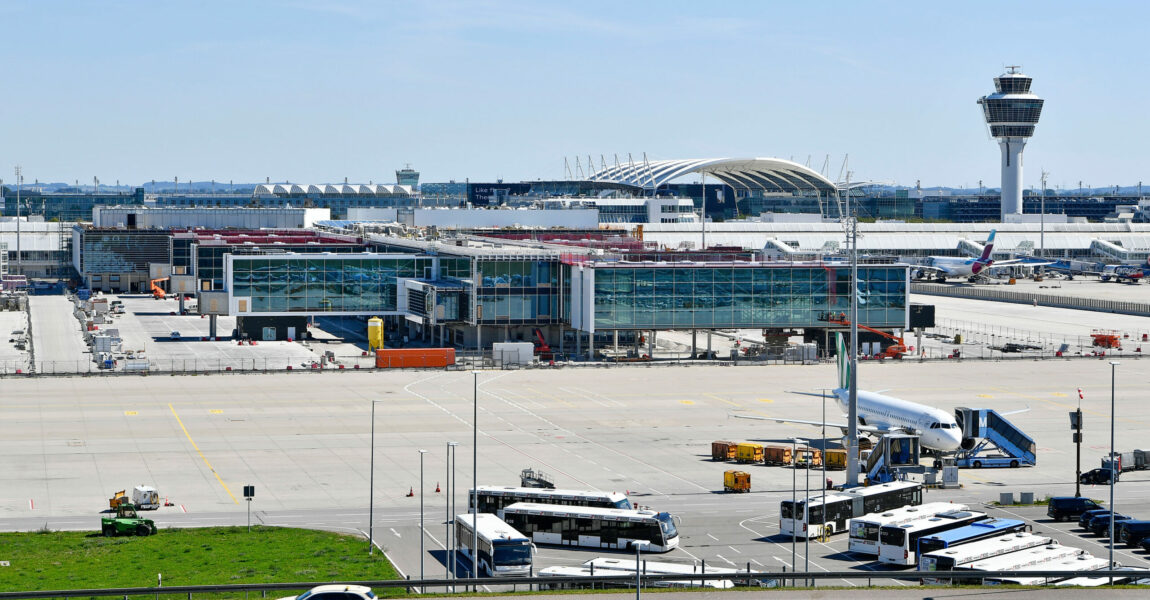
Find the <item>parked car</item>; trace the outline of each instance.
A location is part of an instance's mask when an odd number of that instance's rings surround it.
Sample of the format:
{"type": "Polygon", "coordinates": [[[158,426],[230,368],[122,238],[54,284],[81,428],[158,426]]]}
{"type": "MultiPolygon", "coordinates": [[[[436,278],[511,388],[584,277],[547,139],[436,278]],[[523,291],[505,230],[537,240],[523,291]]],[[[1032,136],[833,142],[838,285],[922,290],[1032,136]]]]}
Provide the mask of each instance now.
{"type": "Polygon", "coordinates": [[[1078,522],[1078,526],[1083,529],[1087,529],[1088,522],[1094,517],[1100,514],[1108,514],[1110,511],[1104,508],[1099,508],[1086,511],[1081,515],[1079,517],[1078,522]]]}
{"type": "MultiPolygon", "coordinates": [[[[1080,479],[1080,483],[1086,485],[1109,485],[1112,472],[1109,468],[1096,468],[1081,475],[1080,479]]],[[[1114,473],[1115,481],[1120,480],[1120,473],[1114,473]]]]}
{"type": "Polygon", "coordinates": [[[1101,506],[1092,500],[1083,497],[1065,496],[1060,497],[1053,497],[1049,499],[1048,506],[1047,515],[1057,521],[1063,521],[1081,516],[1082,512],[1101,508],[1101,506]]]}
{"type": "Polygon", "coordinates": [[[176,340],[181,339],[181,333],[178,331],[172,331],[170,334],[170,339],[176,340]]]}
{"type": "Polygon", "coordinates": [[[1143,538],[1139,545],[1140,545],[1143,550],[1150,552],[1150,536],[1143,538]]]}
{"type": "Polygon", "coordinates": [[[369,587],[359,585],[328,584],[315,587],[297,596],[284,597],[278,600],[375,600],[376,596],[369,587]]]}
{"type": "MultiPolygon", "coordinates": [[[[1099,515],[1092,518],[1088,524],[1088,528],[1094,535],[1101,536],[1108,536],[1111,519],[1110,512],[1105,514],[1099,515]]],[[[1132,517],[1115,513],[1112,517],[1117,529],[1118,522],[1132,519],[1132,517]]]]}
{"type": "Polygon", "coordinates": [[[1130,546],[1136,546],[1145,538],[1150,535],[1150,521],[1146,520],[1135,520],[1131,520],[1123,521],[1117,528],[1118,528],[1116,541],[1123,542],[1130,546]]]}

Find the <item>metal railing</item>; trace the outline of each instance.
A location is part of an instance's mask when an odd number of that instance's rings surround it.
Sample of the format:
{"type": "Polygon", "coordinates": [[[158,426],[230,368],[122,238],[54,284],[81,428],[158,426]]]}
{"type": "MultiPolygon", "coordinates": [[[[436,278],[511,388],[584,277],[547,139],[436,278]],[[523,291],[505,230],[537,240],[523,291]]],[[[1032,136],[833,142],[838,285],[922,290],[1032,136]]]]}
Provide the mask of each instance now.
{"type": "MultiPolygon", "coordinates": [[[[239,584],[111,588],[0,592],[0,600],[25,600],[51,598],[144,597],[175,596],[190,599],[207,594],[217,595],[234,593],[240,595],[258,591],[264,598],[269,591],[296,591],[333,583],[367,586],[377,590],[403,590],[402,594],[415,594],[420,591],[437,593],[454,591],[468,593],[478,586],[508,585],[529,590],[542,590],[568,588],[624,589],[635,586],[636,574],[576,577],[549,577],[457,579],[424,579],[239,584]]],[[[821,572],[781,571],[741,571],[737,573],[661,574],[639,574],[640,585],[645,588],[690,585],[707,581],[730,581],[739,586],[782,587],[812,587],[825,580],[865,581],[868,588],[884,580],[917,581],[926,576],[935,579],[959,579],[977,585],[1021,578],[1046,580],[1039,587],[1078,577],[1125,579],[1138,576],[1138,572],[1115,570],[1079,571],[1057,570],[1001,571],[852,571],[821,572]]]]}
{"type": "Polygon", "coordinates": [[[912,283],[909,290],[913,294],[936,295],[940,296],[975,299],[1022,304],[1033,304],[1037,306],[1061,308],[1142,316],[1150,316],[1150,304],[1141,302],[1105,300],[1101,299],[1016,291],[1009,291],[985,287],[961,287],[924,283],[912,283]]]}

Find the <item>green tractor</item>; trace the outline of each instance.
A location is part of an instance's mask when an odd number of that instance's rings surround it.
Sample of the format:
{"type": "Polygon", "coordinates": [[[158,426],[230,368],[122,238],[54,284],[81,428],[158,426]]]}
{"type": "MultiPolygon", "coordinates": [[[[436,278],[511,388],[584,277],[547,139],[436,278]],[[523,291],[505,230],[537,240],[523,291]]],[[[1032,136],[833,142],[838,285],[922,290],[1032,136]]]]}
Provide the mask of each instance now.
{"type": "Polygon", "coordinates": [[[115,510],[115,516],[101,518],[102,533],[106,537],[121,535],[135,535],[144,536],[153,535],[158,531],[152,520],[139,517],[134,504],[124,503],[117,506],[115,510]]]}

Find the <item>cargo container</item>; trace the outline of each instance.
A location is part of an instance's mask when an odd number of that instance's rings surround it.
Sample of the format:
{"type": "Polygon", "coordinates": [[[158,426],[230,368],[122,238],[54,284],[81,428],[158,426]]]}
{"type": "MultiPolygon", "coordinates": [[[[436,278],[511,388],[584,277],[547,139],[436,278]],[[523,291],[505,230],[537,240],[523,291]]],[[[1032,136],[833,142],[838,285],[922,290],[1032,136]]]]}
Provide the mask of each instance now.
{"type": "Polygon", "coordinates": [[[860,450],[873,450],[873,443],[870,438],[863,437],[858,438],[858,442],[860,450]]]}
{"type": "Polygon", "coordinates": [[[790,446],[776,445],[768,445],[764,447],[764,462],[769,465],[790,465],[792,461],[792,449],[790,446]]]}
{"type": "Polygon", "coordinates": [[[1134,456],[1135,468],[1137,470],[1144,470],[1148,468],[1148,455],[1150,451],[1137,449],[1133,451],[1134,456]]]}
{"type": "Polygon", "coordinates": [[[763,462],[763,445],[754,443],[739,443],[737,446],[736,457],[738,463],[759,463],[763,462]]]}
{"type": "Polygon", "coordinates": [[[751,485],[750,475],[746,472],[735,470],[728,470],[724,472],[724,490],[727,492],[749,492],[751,485]]]}
{"type": "Polygon", "coordinates": [[[403,349],[379,349],[375,351],[377,368],[410,368],[433,367],[443,367],[455,364],[455,348],[405,348],[403,349]]]}
{"type": "Polygon", "coordinates": [[[825,462],[827,470],[842,470],[846,469],[847,463],[847,452],[843,449],[827,449],[825,452],[825,462]]]}
{"type": "MultiPolygon", "coordinates": [[[[1115,452],[1112,457],[1117,461],[1113,469],[1119,473],[1123,472],[1135,470],[1136,464],[1134,452],[1115,452]]],[[[1103,457],[1101,465],[1103,469],[1111,469],[1110,457],[1103,457]]]]}
{"type": "Polygon", "coordinates": [[[712,459],[716,461],[728,461],[736,458],[737,443],[730,441],[713,441],[711,447],[712,459]]]}
{"type": "Polygon", "coordinates": [[[795,464],[795,468],[813,468],[822,466],[822,454],[819,449],[808,447],[799,447],[796,449],[795,464]]]}

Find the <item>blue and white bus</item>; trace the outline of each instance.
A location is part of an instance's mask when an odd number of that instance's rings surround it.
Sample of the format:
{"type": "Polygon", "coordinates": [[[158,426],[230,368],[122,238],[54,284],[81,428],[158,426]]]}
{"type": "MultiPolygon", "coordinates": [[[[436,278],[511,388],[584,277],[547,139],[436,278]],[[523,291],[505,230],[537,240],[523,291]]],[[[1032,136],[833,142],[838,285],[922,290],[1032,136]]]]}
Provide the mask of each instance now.
{"type": "Polygon", "coordinates": [[[473,527],[473,519],[471,514],[456,515],[455,522],[457,547],[472,563],[475,573],[484,573],[489,577],[510,576],[529,576],[532,568],[532,560],[535,548],[530,539],[492,513],[478,513],[474,518],[478,525],[473,527]],[[478,550],[472,548],[473,536],[477,542],[478,550]]]}
{"type": "Polygon", "coordinates": [[[653,552],[667,552],[678,546],[680,541],[674,517],[670,513],[645,510],[633,510],[589,507],[583,508],[531,503],[518,503],[505,507],[504,517],[508,524],[542,544],[630,550],[632,541],[645,541],[650,544],[648,549],[653,552]]]}
{"type": "Polygon", "coordinates": [[[1001,535],[1026,531],[1030,529],[1029,525],[1024,521],[1015,519],[1002,519],[992,518],[975,522],[968,525],[919,538],[917,552],[919,556],[932,552],[981,540],[1001,536],[1001,535]]]}
{"type": "Polygon", "coordinates": [[[952,571],[972,563],[1037,547],[1058,545],[1057,541],[1048,536],[1042,536],[1029,533],[1016,533],[983,540],[956,547],[926,553],[919,555],[918,570],[925,574],[921,582],[928,585],[946,585],[951,583],[949,579],[942,579],[928,575],[935,571],[952,571]]]}

